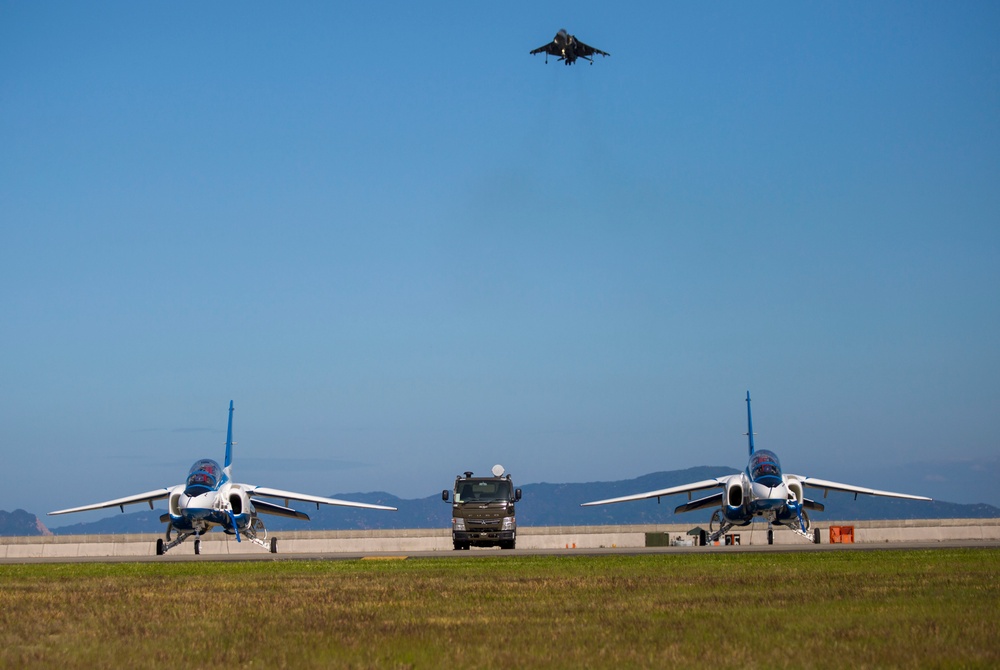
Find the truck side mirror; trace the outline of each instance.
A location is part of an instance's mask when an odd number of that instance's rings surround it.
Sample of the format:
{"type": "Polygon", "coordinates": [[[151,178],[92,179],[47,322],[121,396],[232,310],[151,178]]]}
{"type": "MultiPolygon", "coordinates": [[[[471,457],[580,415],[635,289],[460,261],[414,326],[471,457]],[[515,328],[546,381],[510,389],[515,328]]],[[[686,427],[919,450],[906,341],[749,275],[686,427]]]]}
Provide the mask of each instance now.
{"type": "Polygon", "coordinates": [[[520,501],[522,496],[522,492],[520,488],[516,488],[518,489],[515,489],[515,493],[514,497],[515,501],[520,501]]]}
{"type": "Polygon", "coordinates": [[[449,500],[449,491],[447,490],[443,490],[442,493],[442,500],[446,502],[449,500]]]}

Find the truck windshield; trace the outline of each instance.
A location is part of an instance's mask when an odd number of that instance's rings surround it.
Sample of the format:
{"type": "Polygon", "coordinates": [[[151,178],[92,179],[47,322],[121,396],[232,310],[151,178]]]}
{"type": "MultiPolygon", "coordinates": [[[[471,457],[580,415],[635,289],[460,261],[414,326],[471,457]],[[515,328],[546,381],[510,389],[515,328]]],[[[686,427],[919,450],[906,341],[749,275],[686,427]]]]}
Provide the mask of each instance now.
{"type": "Polygon", "coordinates": [[[455,492],[455,503],[479,502],[487,503],[492,502],[509,502],[511,498],[511,482],[505,481],[480,481],[460,483],[455,492]]]}

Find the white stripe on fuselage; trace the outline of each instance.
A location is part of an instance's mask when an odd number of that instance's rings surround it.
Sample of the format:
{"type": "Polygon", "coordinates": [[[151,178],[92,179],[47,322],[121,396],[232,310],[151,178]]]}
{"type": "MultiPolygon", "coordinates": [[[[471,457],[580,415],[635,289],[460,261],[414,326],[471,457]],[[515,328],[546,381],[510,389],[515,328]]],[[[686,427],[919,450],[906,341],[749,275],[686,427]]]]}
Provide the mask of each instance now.
{"type": "Polygon", "coordinates": [[[755,510],[765,510],[778,508],[788,503],[788,490],[786,484],[782,483],[772,487],[764,484],[756,483],[751,483],[751,504],[755,510]]]}

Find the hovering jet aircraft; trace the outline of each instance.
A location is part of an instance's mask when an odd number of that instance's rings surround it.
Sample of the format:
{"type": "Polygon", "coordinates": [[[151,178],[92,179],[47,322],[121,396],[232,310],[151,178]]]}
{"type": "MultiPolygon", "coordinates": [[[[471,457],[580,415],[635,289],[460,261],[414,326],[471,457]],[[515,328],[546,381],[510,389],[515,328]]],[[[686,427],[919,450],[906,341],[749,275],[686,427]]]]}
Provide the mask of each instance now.
{"type": "Polygon", "coordinates": [[[568,33],[565,29],[560,29],[551,42],[531,51],[529,54],[533,55],[544,52],[546,56],[546,64],[549,55],[556,56],[567,65],[573,64],[577,58],[582,58],[593,64],[592,58],[596,53],[606,57],[611,54],[599,49],[589,46],[568,33]]]}
{"type": "Polygon", "coordinates": [[[276,554],[278,541],[273,536],[267,544],[267,530],[257,513],[262,513],[308,520],[308,515],[287,506],[289,500],[315,503],[318,509],[320,504],[395,511],[394,507],[346,501],[232,482],[232,423],[234,407],[232,400],[230,404],[224,468],[212,459],[197,460],[189,471],[186,483],[90,505],[49,512],[50,516],[119,506],[124,513],[124,505],[147,502],[152,510],[154,500],[168,499],[168,513],[160,517],[161,522],[167,523],[165,539],[157,539],[156,554],[161,555],[195,535],[194,551],[200,554],[200,536],[216,526],[221,527],[225,533],[236,536],[237,542],[244,538],[276,554]],[[261,499],[257,496],[284,500],[284,506],[261,499]],[[173,532],[177,533],[176,539],[171,538],[173,532]]]}
{"type": "Polygon", "coordinates": [[[734,526],[747,526],[757,518],[768,522],[768,544],[774,543],[772,524],[786,527],[809,540],[813,539],[808,533],[810,522],[806,510],[824,511],[824,505],[804,497],[804,487],[824,489],[824,498],[830,490],[859,494],[929,501],[927,497],[883,491],[804,476],[783,474],[778,458],[772,451],[754,449],[750,396],[749,390],[746,396],[749,446],[749,461],[743,473],[711,479],[649,492],[586,503],[582,506],[590,506],[644,499],[687,493],[689,502],[675,508],[674,514],[718,506],[711,519],[709,541],[714,542],[734,526]],[[720,492],[691,502],[691,492],[722,487],[720,492]]]}

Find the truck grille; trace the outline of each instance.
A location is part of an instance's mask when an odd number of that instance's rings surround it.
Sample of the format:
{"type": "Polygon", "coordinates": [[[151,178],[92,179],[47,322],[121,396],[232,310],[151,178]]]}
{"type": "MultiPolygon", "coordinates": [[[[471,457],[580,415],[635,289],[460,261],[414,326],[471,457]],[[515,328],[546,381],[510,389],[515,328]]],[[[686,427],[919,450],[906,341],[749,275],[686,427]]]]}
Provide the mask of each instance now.
{"type": "Polygon", "coordinates": [[[466,527],[470,529],[499,529],[501,525],[501,521],[498,517],[497,519],[465,519],[466,527]]]}

